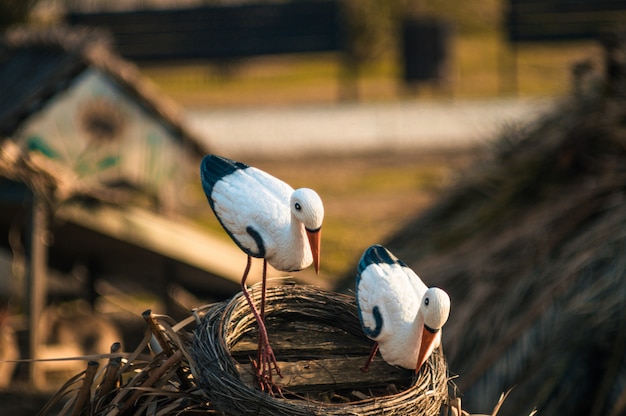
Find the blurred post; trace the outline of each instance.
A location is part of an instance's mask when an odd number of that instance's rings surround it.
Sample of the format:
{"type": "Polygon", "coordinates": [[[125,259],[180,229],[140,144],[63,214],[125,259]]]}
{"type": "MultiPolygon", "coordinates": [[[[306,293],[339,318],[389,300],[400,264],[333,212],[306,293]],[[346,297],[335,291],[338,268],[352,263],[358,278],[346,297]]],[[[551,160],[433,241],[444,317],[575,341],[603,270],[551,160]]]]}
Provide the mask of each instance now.
{"type": "MultiPolygon", "coordinates": [[[[45,237],[47,230],[47,212],[45,204],[41,197],[33,193],[30,209],[28,232],[29,240],[27,244],[28,255],[27,278],[28,320],[28,358],[39,359],[39,351],[42,341],[38,329],[38,322],[42,315],[46,299],[46,283],[47,251],[45,237]]],[[[40,366],[35,363],[29,363],[29,380],[33,386],[41,387],[43,380],[39,370],[40,366]]]]}
{"type": "Polygon", "coordinates": [[[339,83],[339,101],[345,102],[346,101],[359,101],[359,87],[358,83],[359,77],[359,61],[349,54],[343,54],[342,59],[341,71],[339,83]]]}
{"type": "Polygon", "coordinates": [[[601,42],[604,48],[604,65],[606,73],[607,87],[607,93],[613,98],[622,99],[626,99],[626,30],[616,30],[606,34],[601,38],[601,42]]]}
{"type": "Polygon", "coordinates": [[[447,88],[449,83],[446,65],[449,59],[450,50],[449,43],[451,29],[449,24],[438,18],[409,15],[402,20],[401,35],[401,41],[403,80],[406,86],[415,89],[420,82],[430,82],[439,88],[447,88]]]}

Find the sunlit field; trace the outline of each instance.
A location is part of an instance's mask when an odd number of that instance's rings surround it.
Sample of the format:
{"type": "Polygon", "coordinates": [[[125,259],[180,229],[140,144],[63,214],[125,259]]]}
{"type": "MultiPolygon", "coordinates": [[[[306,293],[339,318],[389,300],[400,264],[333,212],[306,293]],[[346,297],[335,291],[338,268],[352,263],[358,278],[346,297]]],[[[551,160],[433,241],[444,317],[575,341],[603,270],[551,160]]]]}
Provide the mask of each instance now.
{"type": "MultiPolygon", "coordinates": [[[[315,189],[323,199],[325,207],[325,218],[322,234],[322,259],[320,276],[316,276],[311,268],[298,273],[298,278],[332,288],[338,279],[354,271],[358,258],[369,245],[384,242],[387,237],[428,206],[441,191],[454,182],[464,167],[471,163],[476,152],[471,148],[457,150],[413,152],[398,154],[356,155],[351,157],[321,157],[310,160],[294,159],[284,161],[262,159],[245,161],[286,181],[294,187],[309,187],[315,189]]],[[[229,238],[219,225],[198,185],[195,191],[199,208],[195,211],[197,218],[203,226],[213,230],[228,242],[229,238]]]]}
{"type": "Polygon", "coordinates": [[[218,107],[284,105],[324,103],[336,103],[355,91],[351,98],[359,102],[388,101],[402,99],[463,99],[505,96],[550,96],[566,94],[571,84],[571,68],[574,63],[593,57],[599,57],[600,47],[594,42],[583,42],[548,44],[525,44],[512,47],[496,32],[457,36],[450,42],[449,57],[441,83],[425,83],[409,89],[403,84],[399,59],[393,56],[384,57],[362,65],[356,78],[348,78],[339,54],[291,55],[253,58],[225,63],[210,62],[141,67],[141,71],[156,83],[163,92],[186,107],[218,107]]]}
{"type": "MultiPolygon", "coordinates": [[[[317,189],[324,199],[327,211],[324,229],[321,278],[331,287],[336,278],[352,270],[352,264],[369,244],[382,242],[425,208],[453,181],[475,155],[476,149],[460,149],[456,152],[358,156],[330,159],[320,157],[314,161],[294,160],[245,160],[297,187],[305,186],[317,189]]],[[[406,89],[401,81],[401,71],[397,59],[390,57],[362,66],[356,84],[358,93],[357,102],[381,102],[405,99],[416,100],[484,99],[508,96],[553,96],[566,94],[571,87],[570,69],[573,63],[590,58],[598,58],[600,48],[592,42],[519,46],[515,51],[495,31],[481,34],[457,36],[451,44],[447,77],[441,85],[420,85],[413,89],[406,89]]],[[[232,108],[247,106],[271,106],[337,104],[349,85],[345,80],[340,58],[337,54],[318,54],[314,55],[255,58],[227,64],[199,63],[140,68],[164,92],[185,107],[232,108]]],[[[210,210],[203,195],[199,195],[198,219],[207,227],[222,232],[210,210]]],[[[298,275],[306,279],[319,280],[310,269],[298,275]]],[[[201,194],[199,187],[194,192],[201,194]]]]}

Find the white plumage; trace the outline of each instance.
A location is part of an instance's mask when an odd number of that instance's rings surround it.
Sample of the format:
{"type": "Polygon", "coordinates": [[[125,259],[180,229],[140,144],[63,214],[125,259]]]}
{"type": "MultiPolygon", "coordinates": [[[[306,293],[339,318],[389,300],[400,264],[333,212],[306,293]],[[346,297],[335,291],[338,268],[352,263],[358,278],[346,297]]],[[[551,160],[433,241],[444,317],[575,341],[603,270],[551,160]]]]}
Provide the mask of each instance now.
{"type": "Polygon", "coordinates": [[[324,212],[322,201],[314,191],[306,188],[295,190],[284,182],[258,169],[225,158],[209,155],[203,159],[201,167],[202,183],[209,202],[216,216],[224,228],[241,249],[250,256],[263,258],[277,270],[286,271],[296,271],[308,267],[315,260],[316,270],[319,266],[319,253],[313,253],[319,247],[311,247],[309,234],[318,234],[322,224],[324,212]]]}
{"type": "Polygon", "coordinates": [[[242,278],[242,290],[259,325],[260,334],[257,376],[261,385],[271,384],[271,362],[280,375],[267,335],[264,323],[264,298],[266,278],[264,266],[261,308],[260,314],[252,302],[245,284],[250,265],[250,257],[262,258],[276,269],[283,271],[296,271],[307,267],[313,263],[317,273],[319,269],[321,228],[324,215],[323,203],[317,193],[307,188],[294,189],[284,182],[254,167],[219,156],[207,155],[202,160],[200,170],[202,185],[208,201],[220,223],[233,240],[248,256],[248,264],[242,278]]]}
{"type": "Polygon", "coordinates": [[[405,368],[418,370],[431,353],[441,342],[441,329],[447,320],[449,314],[450,304],[449,296],[439,288],[428,288],[410,268],[382,246],[374,245],[367,249],[359,262],[356,287],[359,315],[364,332],[376,342],[371,359],[377,346],[383,358],[387,363],[405,368]]]}
{"type": "MultiPolygon", "coordinates": [[[[224,177],[214,185],[211,196],[215,213],[224,227],[243,250],[253,257],[264,257],[275,269],[283,271],[296,271],[308,267],[313,261],[311,250],[306,237],[306,224],[292,219],[290,200],[295,190],[285,183],[255,168],[250,167],[244,170],[238,170],[224,177]],[[262,248],[250,233],[250,229],[256,230],[263,243],[262,248]]],[[[317,215],[308,221],[313,229],[320,229],[323,217],[323,206],[320,199],[313,191],[301,189],[294,195],[304,204],[308,204],[317,215]]]]}

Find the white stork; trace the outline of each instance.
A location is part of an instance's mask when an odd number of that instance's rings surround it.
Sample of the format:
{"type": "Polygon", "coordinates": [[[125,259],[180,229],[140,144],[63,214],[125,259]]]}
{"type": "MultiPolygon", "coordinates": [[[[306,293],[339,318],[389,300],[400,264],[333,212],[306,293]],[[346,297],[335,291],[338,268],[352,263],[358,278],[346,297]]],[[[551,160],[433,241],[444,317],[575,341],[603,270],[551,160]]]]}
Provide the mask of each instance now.
{"type": "Polygon", "coordinates": [[[259,325],[259,358],[256,375],[261,388],[271,384],[272,368],[281,376],[273,351],[270,345],[264,321],[266,278],[266,268],[267,262],[277,270],[290,272],[304,269],[313,263],[316,271],[319,272],[321,229],[324,213],[322,201],[316,192],[307,188],[294,189],[284,182],[254,167],[219,156],[206,155],[201,162],[200,173],[203,188],[212,209],[220,223],[233,240],[248,256],[248,262],[241,281],[242,290],[259,325]],[[263,258],[262,295],[260,314],[252,301],[246,287],[246,281],[251,265],[251,257],[263,258]]]}
{"type": "Polygon", "coordinates": [[[386,363],[418,371],[441,341],[441,329],[448,319],[450,308],[450,299],[446,292],[436,287],[428,288],[417,275],[403,262],[381,245],[373,245],[365,251],[359,262],[356,283],[357,306],[362,327],[367,336],[376,342],[362,371],[367,371],[378,349],[386,363]]]}

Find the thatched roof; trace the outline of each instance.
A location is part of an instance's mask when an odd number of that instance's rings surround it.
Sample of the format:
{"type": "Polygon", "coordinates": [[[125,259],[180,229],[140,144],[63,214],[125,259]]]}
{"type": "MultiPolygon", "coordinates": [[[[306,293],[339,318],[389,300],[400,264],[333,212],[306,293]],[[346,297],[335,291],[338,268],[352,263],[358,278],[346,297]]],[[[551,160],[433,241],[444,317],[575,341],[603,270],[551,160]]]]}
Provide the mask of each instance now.
{"type": "Polygon", "coordinates": [[[626,82],[626,65],[614,77],[606,79],[589,74],[577,92],[533,124],[504,132],[488,156],[467,172],[463,181],[391,239],[385,245],[431,283],[448,291],[452,301],[451,315],[444,331],[444,344],[451,372],[459,375],[457,381],[467,411],[486,412],[502,392],[513,388],[499,415],[527,414],[536,407],[541,414],[619,415],[626,411],[626,95],[608,86],[626,82]]]}
{"type": "Polygon", "coordinates": [[[121,58],[113,49],[110,37],[104,32],[91,28],[71,28],[59,26],[45,29],[19,28],[8,32],[0,40],[0,92],[0,136],[10,137],[27,117],[40,110],[57,93],[66,89],[74,78],[88,67],[95,67],[106,74],[159,120],[192,151],[202,155],[208,152],[199,137],[186,126],[181,109],[172,101],[163,96],[150,81],[141,75],[137,67],[121,58]]]}

